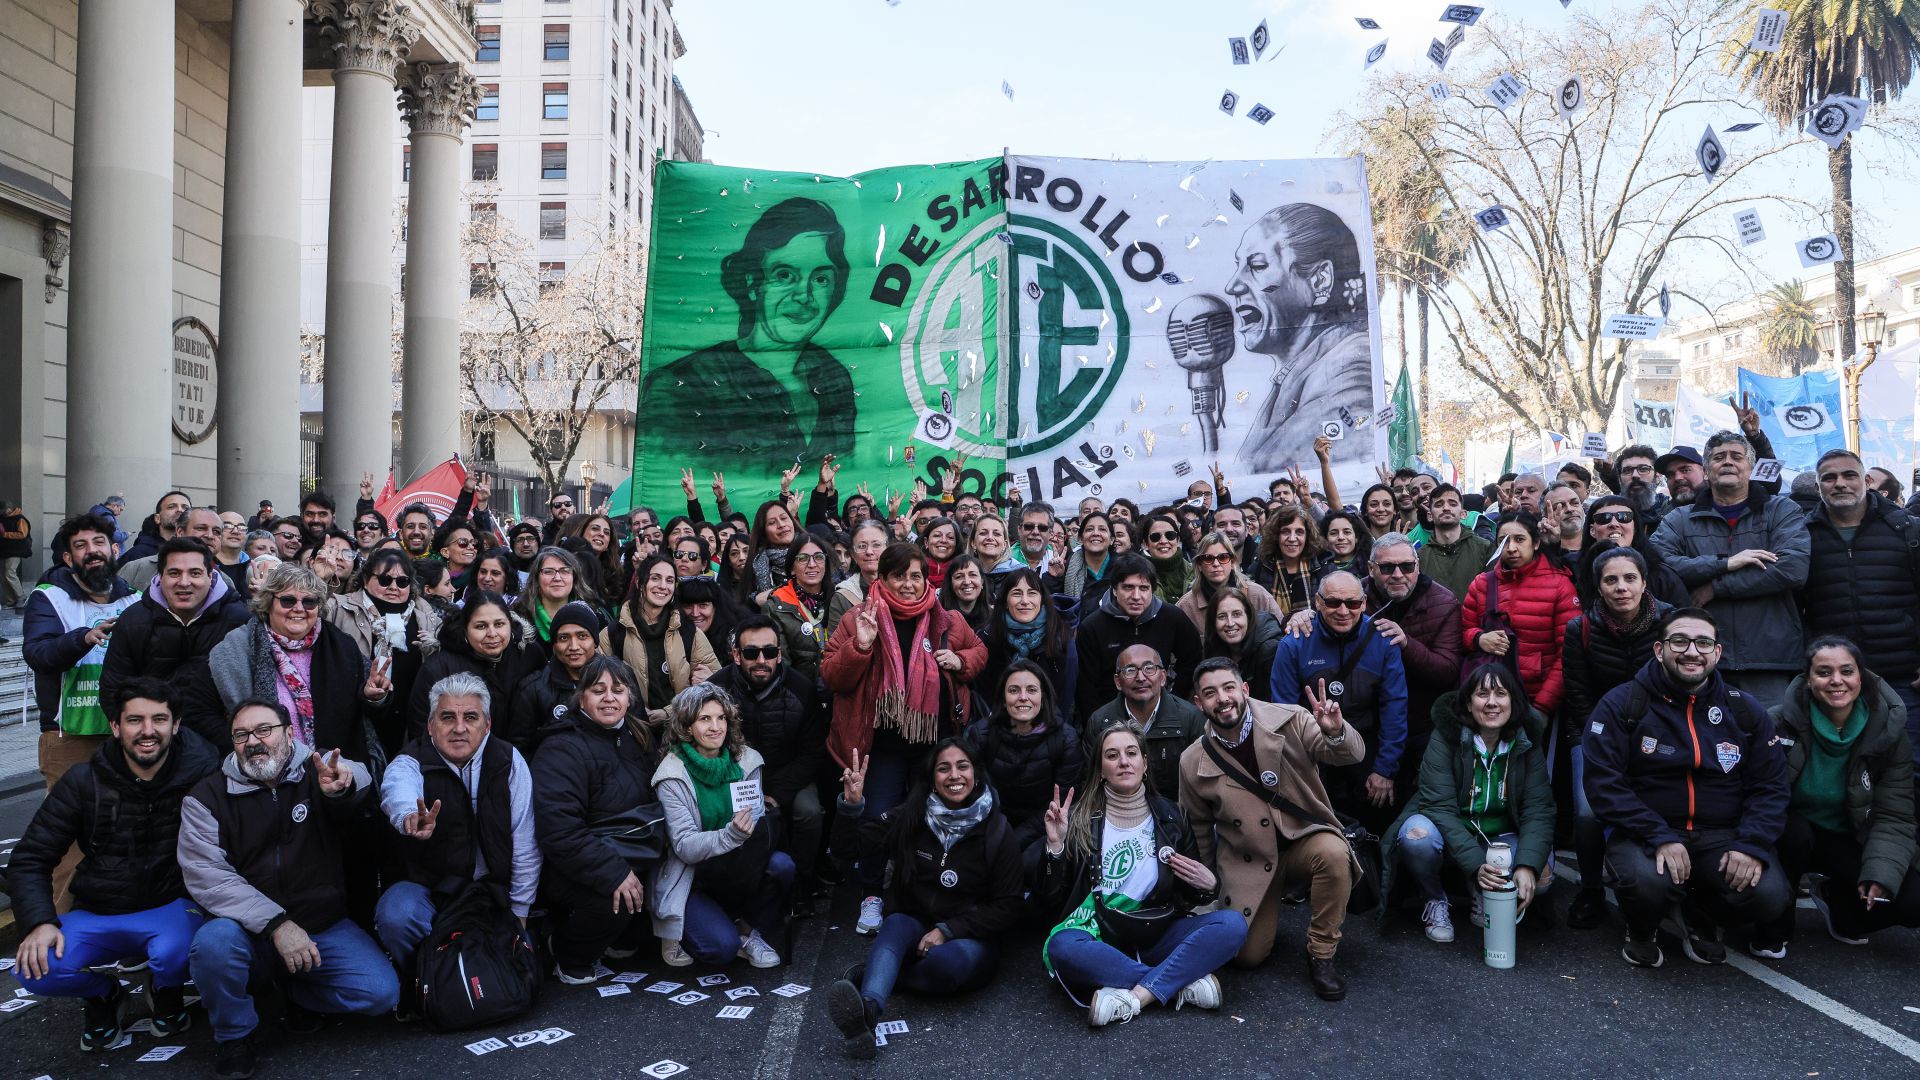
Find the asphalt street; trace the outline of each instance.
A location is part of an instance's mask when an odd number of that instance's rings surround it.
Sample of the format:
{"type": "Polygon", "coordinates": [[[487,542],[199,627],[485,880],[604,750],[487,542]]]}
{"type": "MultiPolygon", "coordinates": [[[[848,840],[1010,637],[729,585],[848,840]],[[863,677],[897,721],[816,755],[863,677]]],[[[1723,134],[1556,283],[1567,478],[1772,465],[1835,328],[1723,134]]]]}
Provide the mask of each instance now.
{"type": "MultiPolygon", "coordinates": [[[[261,1077],[644,1077],[656,1062],[679,1062],[686,1077],[912,1077],[966,1071],[987,1077],[1514,1077],[1908,1077],[1920,1075],[1920,1011],[1920,986],[1914,982],[1920,935],[1893,929],[1862,949],[1829,940],[1811,908],[1800,910],[1800,933],[1785,961],[1736,960],[1716,969],[1691,964],[1672,946],[1661,970],[1632,969],[1620,959],[1618,923],[1588,932],[1523,924],[1517,968],[1498,972],[1482,965],[1477,934],[1463,925],[1451,946],[1429,943],[1412,915],[1352,920],[1339,956],[1351,990],[1341,1004],[1313,998],[1296,952],[1304,929],[1305,907],[1291,908],[1277,957],[1261,970],[1224,972],[1225,1004],[1219,1012],[1151,1010],[1130,1024],[1094,1031],[1042,973],[1036,932],[1013,943],[993,986],[958,1000],[897,997],[888,1017],[909,1024],[871,1063],[847,1061],[823,1006],[826,983],[864,956],[866,940],[852,933],[855,898],[844,888],[832,912],[800,923],[791,964],[763,973],[738,962],[723,973],[668,968],[647,953],[620,967],[649,976],[626,995],[602,997],[592,988],[550,984],[532,1015],[497,1029],[446,1036],[386,1019],[337,1022],[312,1036],[289,1036],[274,1019],[263,1023],[261,1077]],[[464,1044],[552,1027],[573,1033],[563,1040],[475,1055],[464,1044]],[[643,987],[663,979],[710,995],[685,1006],[643,987]],[[757,988],[736,1003],[753,1010],[745,1019],[719,1019],[726,989],[757,988]],[[788,982],[812,988],[792,999],[770,994],[788,982]],[[696,986],[706,973],[730,977],[723,987],[696,986]]],[[[130,1064],[157,1045],[149,1033],[136,1034],[130,1047],[98,1056],[78,1051],[79,1006],[74,1002],[44,1001],[0,1016],[0,1079],[82,1076],[106,1065],[130,1064]]],[[[141,1079],[207,1074],[213,1058],[210,1036],[198,1025],[171,1060],[133,1065],[141,1079]]],[[[1563,913],[1570,896],[1564,885],[1555,897],[1563,913]]],[[[17,984],[0,975],[7,996],[17,984]]]]}

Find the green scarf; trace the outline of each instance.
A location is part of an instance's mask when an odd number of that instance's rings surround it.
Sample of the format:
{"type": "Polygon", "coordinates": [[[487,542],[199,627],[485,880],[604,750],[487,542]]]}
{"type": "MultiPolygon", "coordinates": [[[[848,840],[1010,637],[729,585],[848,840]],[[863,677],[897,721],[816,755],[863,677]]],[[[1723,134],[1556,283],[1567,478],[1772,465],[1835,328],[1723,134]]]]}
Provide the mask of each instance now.
{"type": "Polygon", "coordinates": [[[1155,594],[1168,604],[1175,604],[1192,585],[1193,571],[1192,564],[1177,553],[1166,561],[1147,556],[1156,573],[1155,594]]]}
{"type": "Polygon", "coordinates": [[[714,758],[703,757],[690,743],[677,743],[673,751],[684,764],[691,780],[704,832],[716,830],[727,824],[733,816],[732,801],[729,785],[744,778],[743,770],[731,752],[725,752],[714,758]]]}
{"type": "Polygon", "coordinates": [[[1824,711],[1816,704],[1809,702],[1809,726],[1812,736],[1802,771],[1795,781],[1790,801],[1791,808],[1799,810],[1814,827],[1830,832],[1851,833],[1853,829],[1846,807],[1848,763],[1852,746],[1859,738],[1869,717],[1864,699],[1856,703],[1843,728],[1836,730],[1824,711]]]}
{"type": "Polygon", "coordinates": [[[533,615],[532,624],[540,640],[544,643],[550,643],[552,639],[551,628],[551,618],[546,611],[542,601],[537,596],[531,606],[533,615]]]}

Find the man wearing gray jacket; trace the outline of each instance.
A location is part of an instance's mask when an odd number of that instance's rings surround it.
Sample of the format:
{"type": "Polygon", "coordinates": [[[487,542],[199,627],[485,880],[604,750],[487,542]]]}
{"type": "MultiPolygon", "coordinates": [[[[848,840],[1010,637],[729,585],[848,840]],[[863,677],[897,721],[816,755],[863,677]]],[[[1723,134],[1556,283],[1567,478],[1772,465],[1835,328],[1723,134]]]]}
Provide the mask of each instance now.
{"type": "Polygon", "coordinates": [[[215,1076],[240,1080],[253,1074],[255,1052],[251,1037],[259,1022],[249,984],[269,980],[279,983],[287,996],[287,1027],[298,1034],[318,1030],[317,1013],[381,1014],[394,1009],[400,992],[394,968],[369,935],[348,919],[341,846],[348,819],[372,797],[372,780],[364,764],[341,759],[337,750],[325,755],[293,738],[288,714],[279,703],[255,699],[238,703],[228,718],[233,749],[218,772],[202,781],[182,802],[177,858],[188,892],[210,918],[194,936],[188,965],[202,996],[216,1040],[215,1076]]]}
{"type": "Polygon", "coordinates": [[[1750,481],[1756,460],[1752,444],[1740,433],[1721,430],[1706,442],[1706,487],[1668,514],[1651,538],[1651,545],[1691,590],[1692,606],[1705,608],[1716,618],[1723,655],[1718,669],[1729,684],[1755,697],[1765,709],[1781,703],[1790,680],[1804,667],[1804,635],[1795,591],[1805,584],[1809,573],[1811,545],[1803,511],[1789,497],[1770,495],[1750,481]]]}

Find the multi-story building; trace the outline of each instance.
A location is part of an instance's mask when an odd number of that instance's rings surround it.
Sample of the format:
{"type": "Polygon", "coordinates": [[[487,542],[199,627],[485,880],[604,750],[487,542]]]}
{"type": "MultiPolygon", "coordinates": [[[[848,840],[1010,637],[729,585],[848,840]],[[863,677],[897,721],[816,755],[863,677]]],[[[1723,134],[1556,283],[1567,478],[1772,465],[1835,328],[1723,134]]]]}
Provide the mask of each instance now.
{"type": "MultiPolygon", "coordinates": [[[[466,277],[450,221],[461,196],[456,174],[474,82],[468,70],[479,45],[471,0],[0,0],[0,428],[0,494],[21,501],[45,537],[61,517],[120,491],[138,516],[174,487],[201,502],[248,510],[262,497],[293,506],[302,474],[297,400],[301,349],[299,183],[302,85],[336,86],[335,140],[323,196],[333,208],[324,309],[334,331],[329,363],[341,377],[322,412],[326,434],[320,469],[349,494],[362,471],[384,470],[391,457],[392,293],[386,286],[394,179],[384,165],[401,115],[406,117],[416,172],[409,212],[414,285],[403,303],[410,327],[452,326],[466,277]]],[[[431,391],[453,379],[453,337],[410,332],[403,353],[403,426],[410,442],[431,447],[449,400],[431,391]]],[[[658,94],[664,131],[669,100],[663,75],[658,94]]]]}
{"type": "MultiPolygon", "coordinates": [[[[672,17],[671,0],[481,0],[475,9],[476,47],[471,65],[480,90],[459,179],[465,195],[462,223],[477,215],[493,215],[514,234],[530,243],[543,281],[559,281],[609,237],[646,229],[652,200],[652,169],[656,156],[698,159],[699,126],[671,67],[685,49],[672,17]]],[[[303,186],[303,320],[311,337],[324,338],[328,224],[324,182],[331,146],[333,91],[317,86],[306,92],[303,186]]],[[[501,480],[501,506],[537,506],[546,499],[527,446],[505,423],[489,419],[487,407],[511,407],[505,387],[482,387],[477,409],[464,401],[460,448],[477,466],[494,472],[501,480]]],[[[573,459],[602,495],[626,477],[631,461],[635,388],[628,385],[603,402],[573,459]]],[[[398,194],[392,225],[390,281],[397,293],[406,286],[405,210],[413,167],[408,141],[396,126],[387,163],[398,194]]],[[[302,413],[316,415],[325,390],[312,381],[302,388],[302,413]]],[[[416,473],[435,463],[402,447],[400,474],[416,473]]]]}

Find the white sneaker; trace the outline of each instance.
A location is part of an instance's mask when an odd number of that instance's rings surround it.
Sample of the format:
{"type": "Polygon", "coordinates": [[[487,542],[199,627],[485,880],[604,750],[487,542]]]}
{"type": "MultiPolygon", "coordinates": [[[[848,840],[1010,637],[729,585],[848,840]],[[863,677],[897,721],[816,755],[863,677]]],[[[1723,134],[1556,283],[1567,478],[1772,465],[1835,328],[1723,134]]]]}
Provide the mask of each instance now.
{"type": "Polygon", "coordinates": [[[1455,931],[1450,919],[1450,910],[1446,900],[1434,900],[1426,902],[1422,914],[1422,919],[1428,939],[1438,943],[1449,943],[1455,940],[1455,931]]]}
{"type": "Polygon", "coordinates": [[[1215,975],[1209,974],[1201,979],[1189,984],[1181,990],[1174,1003],[1174,1007],[1177,1012],[1185,1004],[1192,1004],[1199,1008],[1212,1010],[1219,1008],[1223,1000],[1223,991],[1215,975]]]}
{"type": "Polygon", "coordinates": [[[859,917],[855,929],[856,933],[862,935],[875,935],[883,922],[883,902],[879,896],[868,896],[862,900],[859,917]]]}
{"type": "Polygon", "coordinates": [[[1127,1023],[1140,1012],[1140,1004],[1131,991],[1108,987],[1097,990],[1088,1009],[1088,1021],[1091,1027],[1101,1027],[1114,1022],[1127,1023]]]}
{"type": "Polygon", "coordinates": [[[694,962],[692,957],[685,952],[679,940],[667,939],[661,941],[661,951],[663,962],[672,967],[681,968],[691,966],[694,962]]]}
{"type": "Polygon", "coordinates": [[[779,966],[782,958],[762,937],[757,931],[751,931],[742,941],[737,956],[748,961],[753,968],[765,969],[779,966]]]}

